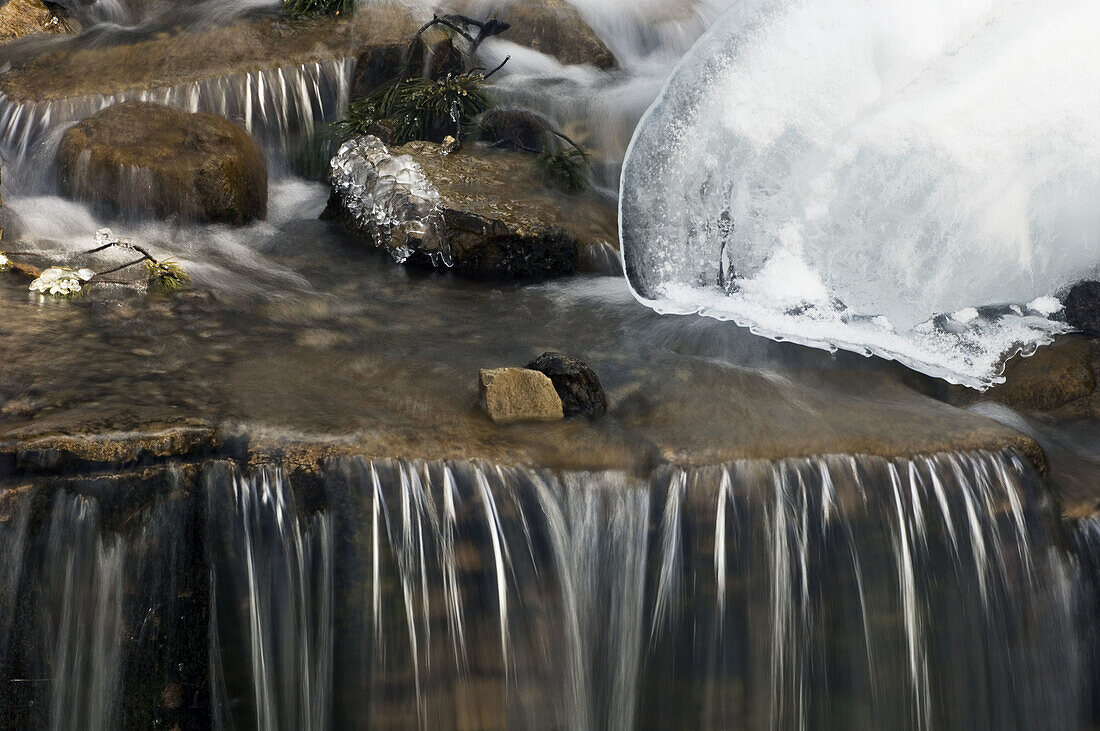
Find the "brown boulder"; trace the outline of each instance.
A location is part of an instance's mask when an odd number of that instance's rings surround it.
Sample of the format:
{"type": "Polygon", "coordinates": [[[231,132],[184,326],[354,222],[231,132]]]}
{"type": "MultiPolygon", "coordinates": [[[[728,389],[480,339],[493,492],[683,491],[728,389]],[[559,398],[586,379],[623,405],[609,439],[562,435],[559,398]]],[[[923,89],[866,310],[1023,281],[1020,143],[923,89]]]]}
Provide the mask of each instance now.
{"type": "Polygon", "coordinates": [[[1087,338],[1077,335],[1060,337],[1055,344],[1038,349],[1031,357],[1010,359],[1006,365],[1005,376],[1006,382],[985,393],[984,400],[996,401],[1022,412],[1053,412],[1075,417],[1077,411],[1087,408],[1087,402],[1096,389],[1096,376],[1093,369],[1095,350],[1093,343],[1087,338]]]}
{"type": "Polygon", "coordinates": [[[214,114],[185,112],[171,107],[146,103],[125,103],[108,108],[67,130],[58,149],[59,183],[64,194],[75,199],[99,202],[118,212],[241,225],[266,216],[267,198],[267,168],[262,149],[242,127],[214,114]]]}

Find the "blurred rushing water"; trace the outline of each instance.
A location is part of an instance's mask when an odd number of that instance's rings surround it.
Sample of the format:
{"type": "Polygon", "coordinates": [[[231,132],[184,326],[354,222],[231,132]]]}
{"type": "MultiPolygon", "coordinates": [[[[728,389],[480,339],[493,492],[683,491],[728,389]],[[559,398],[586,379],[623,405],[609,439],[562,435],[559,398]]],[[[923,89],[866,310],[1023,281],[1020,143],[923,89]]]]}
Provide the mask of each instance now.
{"type": "Polygon", "coordinates": [[[109,507],[110,494],[79,480],[62,489],[3,496],[1,599],[18,619],[2,638],[0,662],[10,689],[0,706],[0,724],[94,728],[185,719],[219,728],[302,729],[349,728],[1081,728],[1092,718],[1088,663],[1094,662],[1096,525],[1084,521],[1066,538],[1031,467],[1011,452],[942,455],[910,460],[849,457],[738,463],[692,470],[663,469],[647,480],[609,473],[563,473],[468,462],[336,461],[320,475],[293,477],[274,463],[249,473],[218,463],[191,477],[172,472],[136,512],[109,507]]]}

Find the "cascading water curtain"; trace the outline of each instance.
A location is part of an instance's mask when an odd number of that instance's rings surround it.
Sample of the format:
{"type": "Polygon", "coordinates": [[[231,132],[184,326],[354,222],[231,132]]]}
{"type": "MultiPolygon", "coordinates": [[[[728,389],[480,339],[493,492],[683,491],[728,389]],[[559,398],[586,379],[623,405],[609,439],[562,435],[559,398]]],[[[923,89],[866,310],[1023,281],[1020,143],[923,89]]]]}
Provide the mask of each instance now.
{"type": "Polygon", "coordinates": [[[334,728],[865,728],[1078,727],[1085,709],[1084,648],[1079,622],[1078,563],[1058,546],[1056,517],[1047,513],[1040,481],[1017,455],[976,453],[901,460],[843,457],[734,464],[690,471],[668,469],[647,483],[611,473],[568,474],[478,464],[348,460],[335,464],[326,481],[329,504],[308,518],[293,517],[287,484],[272,471],[233,483],[237,538],[223,563],[241,576],[234,590],[216,580],[217,607],[241,607],[236,630],[218,632],[245,644],[231,652],[253,685],[239,691],[267,729],[313,721],[334,728]],[[300,704],[331,701],[331,717],[302,715],[300,704]],[[291,706],[264,711],[265,693],[291,706]],[[323,634],[335,625],[335,643],[323,634]],[[331,693],[319,683],[331,676],[331,693]]]}
{"type": "Polygon", "coordinates": [[[204,727],[249,729],[464,728],[605,729],[660,728],[1082,728],[1095,721],[1097,522],[1080,520],[1066,532],[1039,478],[1015,452],[940,455],[913,459],[842,457],[743,462],[688,470],[665,467],[646,480],[615,473],[559,473],[478,463],[343,459],[302,477],[274,465],[247,472],[223,462],[123,489],[108,479],[0,490],[0,724],[0,728],[204,727]]]}
{"type": "Polygon", "coordinates": [[[279,469],[263,469],[251,478],[220,467],[210,477],[208,491],[207,552],[210,576],[210,677],[215,725],[221,728],[289,729],[311,731],[330,727],[333,654],[333,562],[332,517],[326,512],[299,520],[293,494],[279,469]]]}
{"type": "Polygon", "coordinates": [[[142,485],[137,500],[112,479],[75,479],[60,489],[24,486],[0,491],[0,729],[88,729],[201,727],[208,715],[204,679],[193,672],[207,663],[204,643],[195,646],[193,628],[204,624],[207,602],[203,584],[193,582],[194,568],[204,561],[190,529],[198,524],[199,512],[185,499],[160,495],[160,489],[178,487],[179,474],[172,471],[156,485],[142,485]]]}

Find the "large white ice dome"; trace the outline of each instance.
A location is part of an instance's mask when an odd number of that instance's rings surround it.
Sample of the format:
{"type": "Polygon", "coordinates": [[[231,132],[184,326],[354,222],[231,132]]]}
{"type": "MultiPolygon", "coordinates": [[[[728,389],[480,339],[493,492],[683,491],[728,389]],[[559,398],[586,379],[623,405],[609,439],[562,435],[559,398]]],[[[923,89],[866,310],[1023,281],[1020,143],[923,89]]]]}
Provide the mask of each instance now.
{"type": "Polygon", "coordinates": [[[732,7],[685,57],[636,131],[623,171],[620,210],[624,262],[636,296],[657,310],[728,318],[773,338],[877,354],[954,382],[982,388],[998,380],[1005,358],[1047,341],[1065,325],[1052,318],[1051,294],[1097,271],[1100,261],[1100,1],[1088,0],[743,0],[732,7]]]}

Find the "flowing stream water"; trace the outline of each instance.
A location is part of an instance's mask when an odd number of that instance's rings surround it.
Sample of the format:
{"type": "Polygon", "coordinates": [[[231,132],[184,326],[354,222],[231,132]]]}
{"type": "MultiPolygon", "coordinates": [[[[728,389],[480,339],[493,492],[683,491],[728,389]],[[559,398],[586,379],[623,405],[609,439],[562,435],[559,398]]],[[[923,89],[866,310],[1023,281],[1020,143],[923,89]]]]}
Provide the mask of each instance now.
{"type": "MultiPolygon", "coordinates": [[[[300,137],[333,119],[347,104],[354,62],[334,59],[106,96],[0,103],[7,236],[55,258],[73,256],[105,224],[188,267],[201,293],[160,300],[125,287],[105,287],[77,302],[43,302],[0,280],[0,427],[109,432],[214,421],[235,439],[339,446],[385,433],[384,447],[306,459],[241,457],[230,442],[217,453],[168,462],[104,463],[92,473],[20,470],[0,458],[0,728],[434,729],[1089,728],[1100,722],[1100,521],[1064,519],[1057,498],[1096,496],[1100,443],[1093,429],[1031,422],[1001,409],[956,413],[970,425],[992,417],[1036,438],[1051,460],[1045,476],[1019,451],[929,447],[917,458],[870,456],[859,447],[908,433],[937,446],[939,412],[913,390],[937,389],[889,364],[772,342],[716,322],[662,317],[635,304],[621,278],[591,277],[524,287],[406,271],[320,220],[328,188],[296,178],[284,163],[300,137]],[[273,166],[269,220],[239,229],[113,218],[56,196],[51,157],[65,127],[106,105],[143,98],[236,118],[261,140],[273,166]],[[552,346],[578,350],[599,366],[616,422],[592,435],[567,426],[493,431],[474,411],[470,377],[487,364],[519,362],[552,346]],[[418,432],[430,429],[440,440],[527,450],[528,460],[379,458],[416,451],[418,432]],[[675,466],[683,445],[697,448],[711,466],[675,466]]],[[[568,66],[501,40],[485,44],[486,59],[514,58],[494,86],[504,102],[534,106],[583,138],[603,160],[599,181],[614,189],[629,134],[678,59],[729,3],[597,2],[574,3],[620,60],[611,72],[568,66]]],[[[223,22],[269,3],[205,3],[196,11],[102,0],[83,10],[89,39],[160,32],[171,23],[223,22]]]]}

